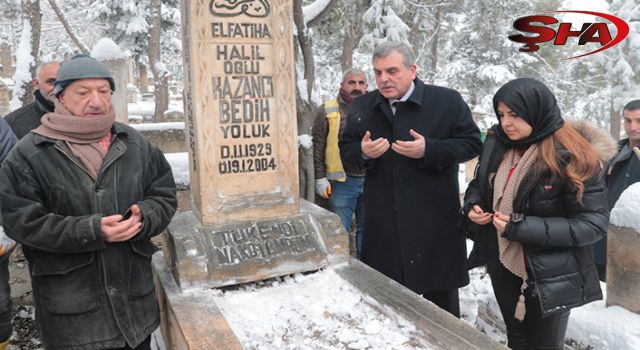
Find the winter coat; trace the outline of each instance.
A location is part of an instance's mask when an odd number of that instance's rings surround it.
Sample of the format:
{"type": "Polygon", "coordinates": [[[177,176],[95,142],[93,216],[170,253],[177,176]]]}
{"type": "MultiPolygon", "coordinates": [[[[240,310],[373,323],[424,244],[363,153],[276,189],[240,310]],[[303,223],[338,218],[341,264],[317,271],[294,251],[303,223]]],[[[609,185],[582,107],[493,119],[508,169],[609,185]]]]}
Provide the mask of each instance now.
{"type": "Polygon", "coordinates": [[[620,151],[611,161],[606,177],[606,181],[609,192],[608,199],[609,208],[612,209],[622,193],[630,186],[635,183],[640,181],[640,161],[633,151],[628,147],[629,143],[629,139],[624,139],[618,142],[618,148],[620,151]]]}
{"type": "MultiPolygon", "coordinates": [[[[315,119],[312,133],[313,139],[313,143],[315,178],[319,179],[327,177],[326,172],[326,167],[325,158],[328,130],[327,114],[323,104],[318,110],[315,119]]],[[[337,99],[339,104],[340,118],[340,122],[338,135],[338,139],[342,141],[347,122],[347,117],[350,105],[345,101],[338,92],[337,99]]],[[[360,177],[365,175],[364,169],[356,165],[343,162],[343,167],[347,176],[358,176],[360,177]]]]}
{"type": "Polygon", "coordinates": [[[0,163],[7,156],[9,152],[16,143],[17,139],[14,133],[4,118],[0,118],[0,163]]]}
{"type": "MultiPolygon", "coordinates": [[[[9,264],[9,258],[12,252],[13,247],[8,250],[4,247],[3,255],[0,258],[0,342],[7,341],[11,335],[12,331],[11,320],[11,301],[8,264],[9,264]]],[[[5,118],[0,118],[0,162],[2,162],[17,141],[17,139],[10,127],[4,119],[5,118]]],[[[4,236],[4,232],[0,232],[0,235],[4,236]]]]}
{"type": "Polygon", "coordinates": [[[347,128],[340,146],[343,161],[367,167],[364,187],[365,209],[367,213],[365,220],[365,234],[362,247],[362,261],[384,274],[418,293],[458,288],[467,284],[469,280],[465,267],[466,253],[465,236],[457,226],[460,205],[458,180],[459,164],[476,156],[481,148],[480,132],[471,117],[470,109],[455,90],[425,84],[418,79],[414,79],[415,89],[407,101],[397,104],[395,116],[391,110],[388,100],[376,90],[354,100],[349,111],[347,128]],[[382,137],[392,143],[398,140],[413,140],[409,132],[410,128],[425,137],[426,145],[424,158],[414,159],[401,155],[390,149],[378,159],[364,160],[360,144],[366,131],[370,131],[372,140],[382,137]]]}
{"type": "MultiPolygon", "coordinates": [[[[533,174],[524,178],[514,200],[513,214],[505,230],[504,238],[522,243],[530,285],[533,289],[533,295],[538,295],[544,317],[554,312],[582,305],[603,298],[593,258],[592,245],[607,233],[609,213],[606,203],[606,189],[600,172],[584,183],[584,192],[581,204],[576,197],[576,191],[566,179],[554,179],[548,172],[537,178],[533,174]]],[[[493,133],[488,133],[474,180],[470,183],[465,195],[462,226],[475,244],[469,258],[469,268],[486,264],[489,273],[495,273],[499,267],[497,233],[493,224],[478,225],[470,221],[467,216],[473,205],[477,204],[486,211],[492,211],[493,195],[492,181],[503,156],[508,149],[493,133]]],[[[601,133],[602,138],[609,137],[601,131],[584,123],[578,130],[584,135],[588,133],[601,133]],[[581,127],[590,128],[586,131],[581,127]]],[[[604,149],[596,149],[602,163],[611,155],[604,149]]],[[[566,150],[558,148],[559,154],[564,158],[568,157],[566,150]]],[[[598,143],[590,140],[591,145],[598,143]]]]}
{"type": "Polygon", "coordinates": [[[170,166],[160,151],[134,130],[126,125],[115,123],[112,128],[113,138],[96,181],[91,178],[80,161],[63,141],[55,140],[31,133],[19,142],[9,155],[0,171],[0,208],[7,235],[21,243],[29,263],[36,310],[36,317],[42,341],[47,349],[95,349],[124,347],[125,343],[134,348],[159,326],[159,310],[155,294],[151,263],[151,256],[157,249],[150,239],[165,229],[176,209],[176,190],[170,166]],[[143,217],[142,231],[128,242],[108,243],[102,239],[100,221],[103,216],[125,213],[132,204],[138,204],[143,217]]]}
{"type": "Polygon", "coordinates": [[[40,120],[43,115],[50,112],[53,112],[54,108],[54,104],[46,99],[37,89],[35,95],[35,101],[20,108],[5,116],[6,120],[9,124],[18,138],[21,139],[32,130],[41,124],[40,120]]]}

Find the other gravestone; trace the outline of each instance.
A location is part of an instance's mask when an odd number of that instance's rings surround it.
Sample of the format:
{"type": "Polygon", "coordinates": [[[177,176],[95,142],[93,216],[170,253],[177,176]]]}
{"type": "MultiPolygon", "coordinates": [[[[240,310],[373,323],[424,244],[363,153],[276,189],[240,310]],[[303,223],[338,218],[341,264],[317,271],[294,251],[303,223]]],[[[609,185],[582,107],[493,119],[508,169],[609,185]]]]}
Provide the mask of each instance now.
{"type": "Polygon", "coordinates": [[[640,196],[640,183],[635,183],[625,190],[619,198],[611,212],[611,223],[609,227],[607,238],[607,305],[616,305],[621,306],[633,312],[640,314],[640,253],[640,210],[637,204],[637,200],[640,196]]]}
{"type": "Polygon", "coordinates": [[[4,42],[5,43],[0,44],[0,67],[1,65],[0,77],[5,78],[11,78],[13,75],[13,62],[11,53],[11,49],[8,43],[4,42]]]}
{"type": "Polygon", "coordinates": [[[10,100],[11,98],[8,86],[3,82],[0,79],[0,117],[4,116],[10,112],[10,100]]]}
{"type": "Polygon", "coordinates": [[[128,67],[129,65],[128,58],[118,46],[115,42],[107,38],[101,38],[92,49],[91,56],[101,61],[107,65],[111,71],[115,82],[115,91],[112,97],[112,102],[116,115],[116,121],[121,123],[128,124],[128,103],[127,99],[128,89],[127,90],[129,72],[128,67]]]}

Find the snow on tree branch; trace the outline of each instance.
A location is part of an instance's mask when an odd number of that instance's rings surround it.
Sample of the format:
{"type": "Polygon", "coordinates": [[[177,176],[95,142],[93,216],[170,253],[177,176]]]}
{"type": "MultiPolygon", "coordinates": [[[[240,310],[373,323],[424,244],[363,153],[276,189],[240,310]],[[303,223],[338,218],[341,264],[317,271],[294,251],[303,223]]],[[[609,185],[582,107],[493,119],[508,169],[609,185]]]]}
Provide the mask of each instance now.
{"type": "Polygon", "coordinates": [[[30,69],[32,65],[36,65],[34,58],[31,54],[32,48],[32,29],[30,23],[27,19],[24,19],[22,32],[18,47],[16,51],[16,69],[14,79],[14,87],[12,99],[10,104],[10,108],[12,111],[21,107],[23,102],[19,99],[23,96],[25,89],[32,80],[30,69]]]}
{"type": "Polygon", "coordinates": [[[304,20],[306,26],[310,21],[312,21],[319,16],[322,12],[326,10],[332,2],[332,0],[316,0],[311,5],[303,6],[304,20]]]}
{"type": "Polygon", "coordinates": [[[113,60],[125,58],[127,56],[114,41],[108,38],[101,38],[94,46],[91,52],[91,56],[94,58],[102,61],[107,60],[113,60]]]}

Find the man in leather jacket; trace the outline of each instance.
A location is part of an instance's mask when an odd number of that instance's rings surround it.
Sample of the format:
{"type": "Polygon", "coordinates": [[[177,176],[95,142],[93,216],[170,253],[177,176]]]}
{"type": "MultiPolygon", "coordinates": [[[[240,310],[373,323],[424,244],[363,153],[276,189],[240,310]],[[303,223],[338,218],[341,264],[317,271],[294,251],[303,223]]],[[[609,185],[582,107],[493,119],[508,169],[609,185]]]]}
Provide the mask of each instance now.
{"type": "Polygon", "coordinates": [[[115,86],[111,73],[106,65],[88,56],[77,56],[62,64],[55,83],[56,110],[43,116],[41,125],[22,139],[10,153],[0,171],[0,207],[3,225],[8,236],[21,243],[30,268],[37,324],[45,349],[150,349],[150,335],[160,324],[159,308],[154,291],[151,256],[158,248],[150,241],[152,237],[162,232],[171,220],[177,205],[175,184],[170,166],[161,152],[132,128],[116,122],[111,100],[115,86]]]}

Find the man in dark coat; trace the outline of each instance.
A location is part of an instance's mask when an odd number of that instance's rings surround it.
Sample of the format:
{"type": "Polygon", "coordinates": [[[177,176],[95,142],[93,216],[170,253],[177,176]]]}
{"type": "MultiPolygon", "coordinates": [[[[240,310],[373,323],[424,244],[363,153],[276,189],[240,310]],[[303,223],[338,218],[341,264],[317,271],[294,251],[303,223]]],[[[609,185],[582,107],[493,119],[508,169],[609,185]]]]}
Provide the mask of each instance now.
{"type": "Polygon", "coordinates": [[[348,115],[347,129],[340,147],[343,161],[362,165],[367,169],[364,189],[365,197],[365,235],[362,247],[362,261],[455,315],[459,317],[458,288],[467,284],[469,280],[465,266],[466,254],[465,236],[458,227],[460,204],[458,177],[459,164],[477,156],[481,149],[480,132],[472,119],[470,111],[460,94],[453,90],[425,84],[416,77],[416,67],[413,52],[405,43],[387,42],[378,46],[373,52],[373,65],[378,89],[354,100],[348,115]]]}
{"type": "Polygon", "coordinates": [[[53,94],[54,87],[54,83],[56,79],[56,74],[60,66],[59,62],[52,61],[43,63],[36,68],[36,77],[33,81],[35,92],[35,101],[20,108],[5,116],[5,119],[11,127],[16,136],[20,139],[32,130],[40,125],[40,120],[43,115],[54,110],[54,102],[55,98],[53,94]]]}
{"type": "Polygon", "coordinates": [[[151,256],[157,249],[150,239],[164,230],[177,208],[176,190],[170,166],[161,152],[132,128],[116,122],[111,97],[115,84],[107,66],[88,56],[78,56],[62,64],[57,76],[55,91],[57,99],[55,111],[44,116],[41,125],[26,136],[13,148],[0,171],[0,211],[6,234],[20,243],[29,263],[38,328],[44,347],[49,350],[62,349],[150,349],[150,334],[160,325],[159,308],[154,291],[151,256]]]}
{"type": "MultiPolygon", "coordinates": [[[[609,209],[613,209],[621,194],[630,186],[635,183],[640,181],[640,100],[635,100],[628,103],[623,110],[623,125],[627,138],[619,141],[619,151],[616,156],[612,159],[605,178],[609,192],[607,197],[609,209]]],[[[605,237],[594,245],[595,260],[601,281],[605,281],[606,277],[607,249],[607,238],[605,237]]]]}

